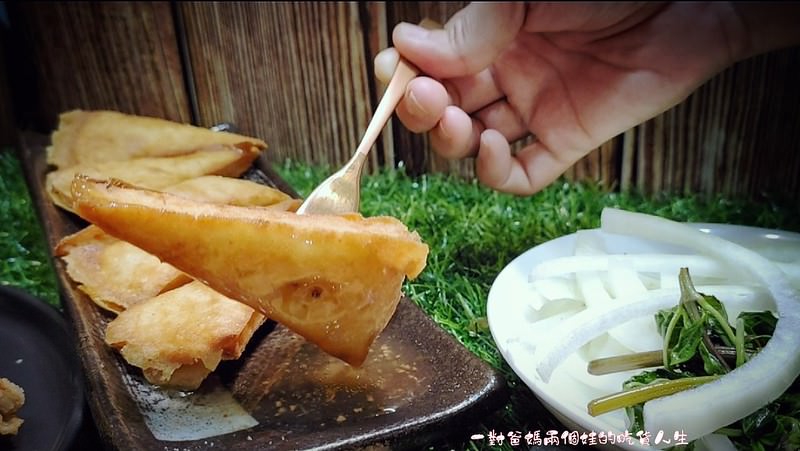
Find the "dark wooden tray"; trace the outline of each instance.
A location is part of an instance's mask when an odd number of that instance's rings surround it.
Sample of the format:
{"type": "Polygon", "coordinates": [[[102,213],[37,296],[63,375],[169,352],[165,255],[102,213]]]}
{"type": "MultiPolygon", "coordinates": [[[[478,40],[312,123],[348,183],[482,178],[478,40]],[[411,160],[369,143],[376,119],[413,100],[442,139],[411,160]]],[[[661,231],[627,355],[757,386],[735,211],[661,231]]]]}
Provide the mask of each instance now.
{"type": "MultiPolygon", "coordinates": [[[[502,376],[459,344],[407,298],[402,299],[394,318],[372,347],[366,368],[356,385],[344,385],[336,378],[347,377],[346,368],[280,325],[268,322],[258,331],[239,360],[225,362],[192,394],[161,391],[145,383],[138,369],[129,365],[103,341],[105,326],[113,317],[95,306],[67,276],[62,260],[53,260],[62,291],[62,303],[71,323],[84,371],[87,400],[104,444],[115,449],[247,450],[251,449],[335,449],[387,445],[394,449],[417,448],[457,431],[463,441],[471,431],[459,431],[455,428],[500,408],[507,399],[507,388],[502,376]],[[249,428],[201,438],[194,437],[176,441],[163,431],[173,432],[179,427],[168,422],[187,417],[184,407],[203,404],[209,423],[229,421],[225,409],[231,404],[259,423],[249,428]],[[153,419],[160,414],[161,425],[153,419]]],[[[26,178],[51,250],[61,238],[86,226],[85,221],[54,206],[44,192],[44,177],[48,169],[44,154],[49,137],[25,132],[20,138],[20,155],[26,178]]],[[[296,196],[293,190],[274,173],[263,158],[245,175],[296,196]]]]}

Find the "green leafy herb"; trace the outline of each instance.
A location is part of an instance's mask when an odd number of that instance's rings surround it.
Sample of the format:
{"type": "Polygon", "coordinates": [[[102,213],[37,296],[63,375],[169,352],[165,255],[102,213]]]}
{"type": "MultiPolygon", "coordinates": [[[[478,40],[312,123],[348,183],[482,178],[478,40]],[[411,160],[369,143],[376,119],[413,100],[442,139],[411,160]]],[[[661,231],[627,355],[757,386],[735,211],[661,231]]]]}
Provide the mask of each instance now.
{"type": "Polygon", "coordinates": [[[702,365],[705,375],[717,375],[729,372],[730,367],[720,353],[719,347],[733,347],[737,337],[729,325],[727,313],[722,303],[714,297],[697,292],[692,282],[687,268],[683,268],[680,273],[681,298],[678,306],[668,311],[659,312],[655,317],[657,326],[664,336],[663,363],[667,369],[683,366],[687,369],[702,365]]]}
{"type": "Polygon", "coordinates": [[[772,312],[767,311],[763,312],[743,312],[738,316],[742,321],[742,326],[744,337],[744,345],[746,350],[754,351],[764,347],[771,336],[776,326],[777,319],[772,312]]]}
{"type": "MultiPolygon", "coordinates": [[[[735,367],[743,364],[764,347],[774,332],[777,320],[772,312],[742,312],[736,319],[736,329],[730,326],[727,313],[723,304],[713,296],[697,292],[692,284],[688,269],[683,268],[679,276],[681,298],[676,307],[658,312],[654,318],[658,328],[664,339],[661,362],[662,367],[637,374],[623,383],[623,391],[592,401],[588,407],[590,413],[597,414],[616,408],[624,408],[629,421],[629,431],[633,433],[644,430],[643,406],[644,402],[707,382],[723,375],[735,367]]],[[[726,435],[740,449],[770,450],[775,449],[800,449],[800,392],[796,382],[781,397],[750,415],[717,432],[726,435]]],[[[611,361],[621,370],[627,366],[625,355],[601,360],[611,361]]],[[[629,359],[640,361],[654,353],[629,354],[629,359]]],[[[589,366],[603,363],[594,361],[589,366]]],[[[614,368],[605,368],[610,373],[614,368]]]]}
{"type": "Polygon", "coordinates": [[[790,450],[800,449],[800,396],[800,391],[795,383],[789,391],[775,401],[767,405],[723,431],[739,449],[771,450],[780,449],[790,450]]]}

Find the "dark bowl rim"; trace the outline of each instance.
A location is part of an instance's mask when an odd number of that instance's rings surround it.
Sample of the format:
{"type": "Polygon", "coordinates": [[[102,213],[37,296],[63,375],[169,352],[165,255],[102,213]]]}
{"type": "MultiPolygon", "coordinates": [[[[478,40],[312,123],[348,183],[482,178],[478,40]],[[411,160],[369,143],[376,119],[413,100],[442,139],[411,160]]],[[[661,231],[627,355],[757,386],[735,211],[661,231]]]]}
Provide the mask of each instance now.
{"type": "MultiPolygon", "coordinates": [[[[67,420],[64,424],[64,428],[54,450],[69,450],[74,444],[83,423],[84,417],[85,392],[81,365],[77,355],[77,348],[72,351],[63,355],[68,367],[72,369],[69,382],[72,389],[72,407],[68,414],[67,420]]],[[[66,347],[75,348],[70,328],[67,320],[63,313],[43,300],[20,288],[13,285],[0,285],[0,298],[12,300],[23,306],[24,309],[31,311],[40,318],[58,328],[63,335],[64,342],[57,345],[62,350],[66,347]]]]}

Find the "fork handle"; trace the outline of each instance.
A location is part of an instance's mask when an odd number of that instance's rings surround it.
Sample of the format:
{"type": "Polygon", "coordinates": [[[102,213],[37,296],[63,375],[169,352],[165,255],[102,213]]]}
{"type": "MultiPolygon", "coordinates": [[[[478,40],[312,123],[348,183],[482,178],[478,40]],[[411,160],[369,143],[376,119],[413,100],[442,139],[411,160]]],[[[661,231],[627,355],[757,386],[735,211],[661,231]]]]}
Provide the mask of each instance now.
{"type": "Polygon", "coordinates": [[[406,88],[410,81],[418,75],[419,71],[418,69],[402,57],[400,57],[397,67],[384,94],[381,99],[358,147],[355,152],[365,154],[369,152],[384,127],[393,114],[399,102],[405,94],[406,88]]]}
{"type": "MultiPolygon", "coordinates": [[[[393,114],[399,102],[404,95],[407,86],[419,73],[419,69],[413,65],[400,55],[398,64],[392,77],[359,145],[356,150],[356,154],[367,154],[374,144],[386,124],[393,114]]],[[[428,29],[434,29],[441,28],[440,24],[428,18],[424,18],[418,25],[428,29]]]]}

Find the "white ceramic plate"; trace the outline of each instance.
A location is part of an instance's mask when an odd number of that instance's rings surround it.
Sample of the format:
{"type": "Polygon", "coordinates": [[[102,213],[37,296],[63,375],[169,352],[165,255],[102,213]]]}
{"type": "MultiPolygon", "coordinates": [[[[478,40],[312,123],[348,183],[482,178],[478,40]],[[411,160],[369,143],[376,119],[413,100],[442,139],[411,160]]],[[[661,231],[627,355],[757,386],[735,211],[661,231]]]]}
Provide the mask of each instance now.
{"type": "MultiPolygon", "coordinates": [[[[619,390],[622,382],[637,371],[601,376],[591,376],[586,371],[587,360],[576,353],[557,368],[548,383],[544,382],[535,370],[536,362],[530,349],[522,337],[532,328],[532,307],[530,301],[532,289],[529,283],[529,275],[534,266],[549,259],[574,255],[575,233],[539,245],[522,254],[504,268],[493,283],[488,297],[487,312],[490,329],[497,346],[515,373],[526,383],[542,402],[565,426],[565,431],[607,432],[621,433],[626,427],[623,411],[617,411],[594,417],[587,413],[586,406],[591,399],[619,390]]],[[[800,261],[800,234],[770,229],[720,224],[698,224],[691,225],[707,232],[738,243],[756,251],[772,260],[786,262],[800,261]]],[[[591,230],[602,239],[608,253],[635,253],[656,252],[691,253],[687,250],[655,242],[609,234],[596,230],[591,230]]],[[[604,355],[620,347],[607,335],[602,339],[597,339],[594,345],[605,349],[600,352],[604,355]]],[[[623,445],[622,449],[644,449],[638,442],[631,446],[623,445]]]]}

